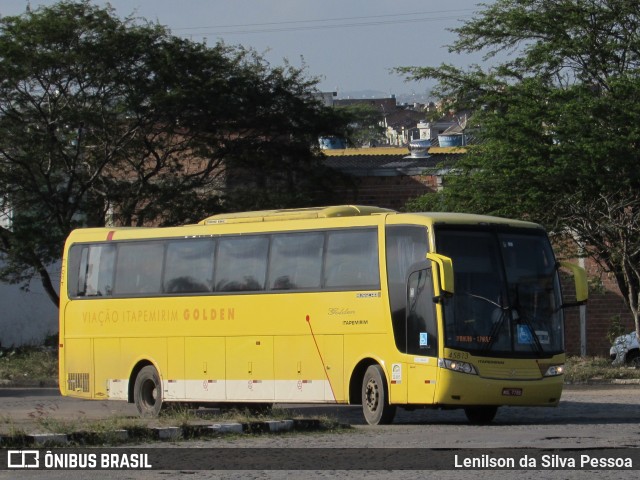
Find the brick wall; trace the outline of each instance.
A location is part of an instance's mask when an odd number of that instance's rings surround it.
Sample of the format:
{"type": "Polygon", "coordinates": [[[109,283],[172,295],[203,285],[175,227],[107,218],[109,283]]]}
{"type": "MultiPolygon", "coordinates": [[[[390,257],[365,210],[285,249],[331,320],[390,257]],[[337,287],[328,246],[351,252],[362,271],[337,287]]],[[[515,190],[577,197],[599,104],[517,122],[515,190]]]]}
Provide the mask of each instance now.
{"type": "Polygon", "coordinates": [[[343,198],[345,203],[375,206],[400,210],[409,200],[436,190],[436,178],[431,175],[419,175],[415,176],[381,176],[353,177],[354,186],[353,190],[346,190],[334,192],[339,198],[343,198]]]}
{"type": "MultiPolygon", "coordinates": [[[[611,275],[603,272],[601,268],[591,259],[585,259],[585,265],[590,281],[589,298],[586,309],[587,355],[592,356],[608,356],[610,345],[607,335],[614,318],[618,316],[625,329],[625,333],[631,332],[634,328],[633,317],[629,309],[625,304],[623,297],[611,275]]],[[[580,327],[578,309],[573,308],[566,311],[565,334],[565,343],[567,354],[580,354],[580,327]]],[[[569,288],[565,287],[565,292],[569,288]]]]}

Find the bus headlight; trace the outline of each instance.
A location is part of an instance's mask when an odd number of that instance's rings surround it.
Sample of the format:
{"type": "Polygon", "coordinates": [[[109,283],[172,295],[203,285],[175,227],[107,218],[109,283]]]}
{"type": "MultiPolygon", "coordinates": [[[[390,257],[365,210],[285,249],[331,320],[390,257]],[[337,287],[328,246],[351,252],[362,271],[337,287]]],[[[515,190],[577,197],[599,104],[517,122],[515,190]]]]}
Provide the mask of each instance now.
{"type": "Polygon", "coordinates": [[[549,377],[558,376],[564,374],[565,367],[561,364],[562,365],[553,365],[548,368],[544,374],[544,377],[549,377]]]}
{"type": "Polygon", "coordinates": [[[438,366],[441,368],[445,368],[450,370],[468,374],[477,375],[477,371],[473,365],[469,363],[456,360],[448,359],[438,359],[438,366]]]}

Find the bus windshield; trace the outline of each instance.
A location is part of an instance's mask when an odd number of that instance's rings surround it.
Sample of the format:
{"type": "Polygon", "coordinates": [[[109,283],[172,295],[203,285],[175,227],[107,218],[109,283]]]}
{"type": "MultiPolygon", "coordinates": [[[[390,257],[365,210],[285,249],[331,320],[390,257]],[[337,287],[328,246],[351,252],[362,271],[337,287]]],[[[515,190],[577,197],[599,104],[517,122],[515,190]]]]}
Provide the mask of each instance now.
{"type": "Polygon", "coordinates": [[[455,295],[445,301],[445,346],[469,352],[477,355],[523,357],[545,357],[562,352],[564,343],[560,287],[556,263],[549,240],[543,231],[532,229],[517,229],[493,226],[468,228],[463,227],[441,226],[435,229],[437,252],[452,258],[455,275],[455,295]]]}

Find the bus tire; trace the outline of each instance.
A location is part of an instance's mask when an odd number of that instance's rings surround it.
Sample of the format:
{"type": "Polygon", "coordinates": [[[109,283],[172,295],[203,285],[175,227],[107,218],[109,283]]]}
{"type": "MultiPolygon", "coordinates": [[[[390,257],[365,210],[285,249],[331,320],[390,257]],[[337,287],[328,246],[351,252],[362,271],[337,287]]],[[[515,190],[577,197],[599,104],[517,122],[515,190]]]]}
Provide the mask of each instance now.
{"type": "Polygon", "coordinates": [[[141,369],[136,378],[134,386],[134,402],[141,417],[157,417],[162,409],[162,384],[158,373],[155,367],[148,365],[141,369]]]}
{"type": "Polygon", "coordinates": [[[495,417],[497,412],[498,408],[497,406],[478,406],[474,407],[468,407],[464,409],[466,417],[471,424],[480,425],[486,425],[491,423],[495,417]]]}
{"type": "Polygon", "coordinates": [[[389,396],[388,389],[383,369],[378,365],[372,365],[367,368],[363,379],[362,390],[362,404],[363,412],[366,422],[371,425],[388,424],[392,422],[396,412],[396,407],[389,404],[389,396]]]}

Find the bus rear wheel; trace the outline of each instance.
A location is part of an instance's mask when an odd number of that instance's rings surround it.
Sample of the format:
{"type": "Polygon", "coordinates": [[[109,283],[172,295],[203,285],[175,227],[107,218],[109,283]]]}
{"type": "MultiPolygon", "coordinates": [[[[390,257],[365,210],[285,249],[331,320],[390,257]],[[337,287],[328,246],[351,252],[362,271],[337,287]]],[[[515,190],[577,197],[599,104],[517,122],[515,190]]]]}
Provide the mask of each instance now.
{"type": "Polygon", "coordinates": [[[485,425],[491,423],[495,417],[498,407],[494,406],[479,406],[477,407],[468,407],[464,409],[467,418],[471,424],[480,425],[485,425]]]}
{"type": "Polygon", "coordinates": [[[384,373],[382,369],[379,365],[372,365],[367,368],[363,379],[362,390],[362,404],[363,412],[366,422],[371,425],[388,424],[392,422],[396,412],[396,407],[389,404],[389,395],[384,373]]]}
{"type": "Polygon", "coordinates": [[[141,369],[136,378],[134,386],[134,402],[141,417],[154,417],[158,416],[162,407],[162,384],[158,373],[155,367],[148,365],[141,369]]]}

